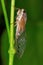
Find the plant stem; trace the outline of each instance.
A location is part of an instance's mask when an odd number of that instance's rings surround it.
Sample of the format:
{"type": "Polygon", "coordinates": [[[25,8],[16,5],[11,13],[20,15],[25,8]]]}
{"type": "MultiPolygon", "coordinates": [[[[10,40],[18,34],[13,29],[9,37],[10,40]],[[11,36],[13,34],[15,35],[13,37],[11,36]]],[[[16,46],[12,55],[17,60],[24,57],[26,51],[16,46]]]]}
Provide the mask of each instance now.
{"type": "Polygon", "coordinates": [[[15,52],[15,50],[13,46],[14,46],[14,24],[11,24],[12,23],[14,23],[14,10],[15,0],[11,0],[11,11],[10,24],[10,31],[9,30],[8,18],[7,15],[5,5],[4,0],[1,0],[1,2],[2,6],[5,19],[6,26],[7,30],[10,43],[10,47],[8,53],[9,51],[9,65],[13,65],[13,60],[15,52]],[[9,34],[10,34],[10,35],[9,36],[9,34]]]}
{"type": "Polygon", "coordinates": [[[6,25],[8,36],[9,39],[9,24],[7,23],[9,23],[6,10],[4,0],[1,0],[1,3],[4,15],[6,25]]]}
{"type": "Polygon", "coordinates": [[[11,0],[11,11],[10,20],[10,42],[9,55],[9,65],[13,65],[14,56],[15,52],[14,45],[14,24],[11,24],[12,23],[14,23],[14,12],[15,0],[11,0]]]}

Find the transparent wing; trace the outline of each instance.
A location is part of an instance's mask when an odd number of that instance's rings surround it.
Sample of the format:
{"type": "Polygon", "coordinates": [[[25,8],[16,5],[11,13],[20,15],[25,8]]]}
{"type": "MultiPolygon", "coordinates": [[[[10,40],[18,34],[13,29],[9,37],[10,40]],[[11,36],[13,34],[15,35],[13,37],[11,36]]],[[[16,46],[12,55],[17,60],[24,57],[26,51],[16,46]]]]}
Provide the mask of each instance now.
{"type": "Polygon", "coordinates": [[[26,47],[26,32],[23,32],[20,36],[16,41],[16,46],[15,44],[17,53],[16,54],[18,58],[21,58],[22,57],[26,47]]]}

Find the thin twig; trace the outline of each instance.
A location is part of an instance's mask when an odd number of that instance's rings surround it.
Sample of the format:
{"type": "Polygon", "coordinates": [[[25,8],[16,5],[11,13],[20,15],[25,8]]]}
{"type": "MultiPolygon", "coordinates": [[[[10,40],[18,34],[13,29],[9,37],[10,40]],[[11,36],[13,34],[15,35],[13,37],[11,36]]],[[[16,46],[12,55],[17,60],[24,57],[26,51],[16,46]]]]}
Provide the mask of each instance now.
{"type": "Polygon", "coordinates": [[[9,23],[7,15],[6,9],[5,5],[4,0],[1,0],[1,3],[4,15],[6,27],[8,35],[8,39],[9,37],[9,23]]]}
{"type": "Polygon", "coordinates": [[[11,24],[12,23],[14,23],[14,7],[12,6],[15,6],[15,0],[11,0],[11,10],[10,19],[10,42],[9,55],[9,65],[13,65],[14,56],[15,54],[14,43],[15,43],[14,40],[14,24],[11,24]]]}

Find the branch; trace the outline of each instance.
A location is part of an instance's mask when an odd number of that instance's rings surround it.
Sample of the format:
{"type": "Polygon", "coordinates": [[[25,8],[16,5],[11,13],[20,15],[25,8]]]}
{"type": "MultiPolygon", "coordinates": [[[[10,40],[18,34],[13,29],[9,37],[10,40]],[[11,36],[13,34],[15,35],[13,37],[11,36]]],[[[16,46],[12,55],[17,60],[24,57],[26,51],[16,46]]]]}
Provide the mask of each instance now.
{"type": "Polygon", "coordinates": [[[11,24],[12,23],[14,23],[14,12],[15,0],[11,0],[11,11],[10,20],[10,42],[9,55],[9,65],[13,65],[14,56],[15,52],[14,45],[14,24],[11,24]]]}
{"type": "Polygon", "coordinates": [[[9,24],[7,23],[9,23],[7,15],[6,9],[5,5],[4,0],[1,0],[1,3],[4,15],[6,27],[7,29],[8,37],[9,39],[9,24]]]}

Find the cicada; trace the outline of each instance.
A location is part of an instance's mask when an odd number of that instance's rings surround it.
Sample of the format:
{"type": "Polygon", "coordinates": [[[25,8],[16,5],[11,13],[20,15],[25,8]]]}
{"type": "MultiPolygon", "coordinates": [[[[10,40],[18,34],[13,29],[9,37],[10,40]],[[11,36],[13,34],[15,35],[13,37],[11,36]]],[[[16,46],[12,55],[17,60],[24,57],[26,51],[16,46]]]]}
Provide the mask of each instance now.
{"type": "Polygon", "coordinates": [[[16,49],[17,53],[16,53],[19,58],[21,58],[24,52],[26,45],[26,36],[25,38],[26,35],[25,30],[27,18],[27,14],[25,10],[23,9],[18,9],[16,19],[16,32],[15,36],[16,40],[16,49]]]}

